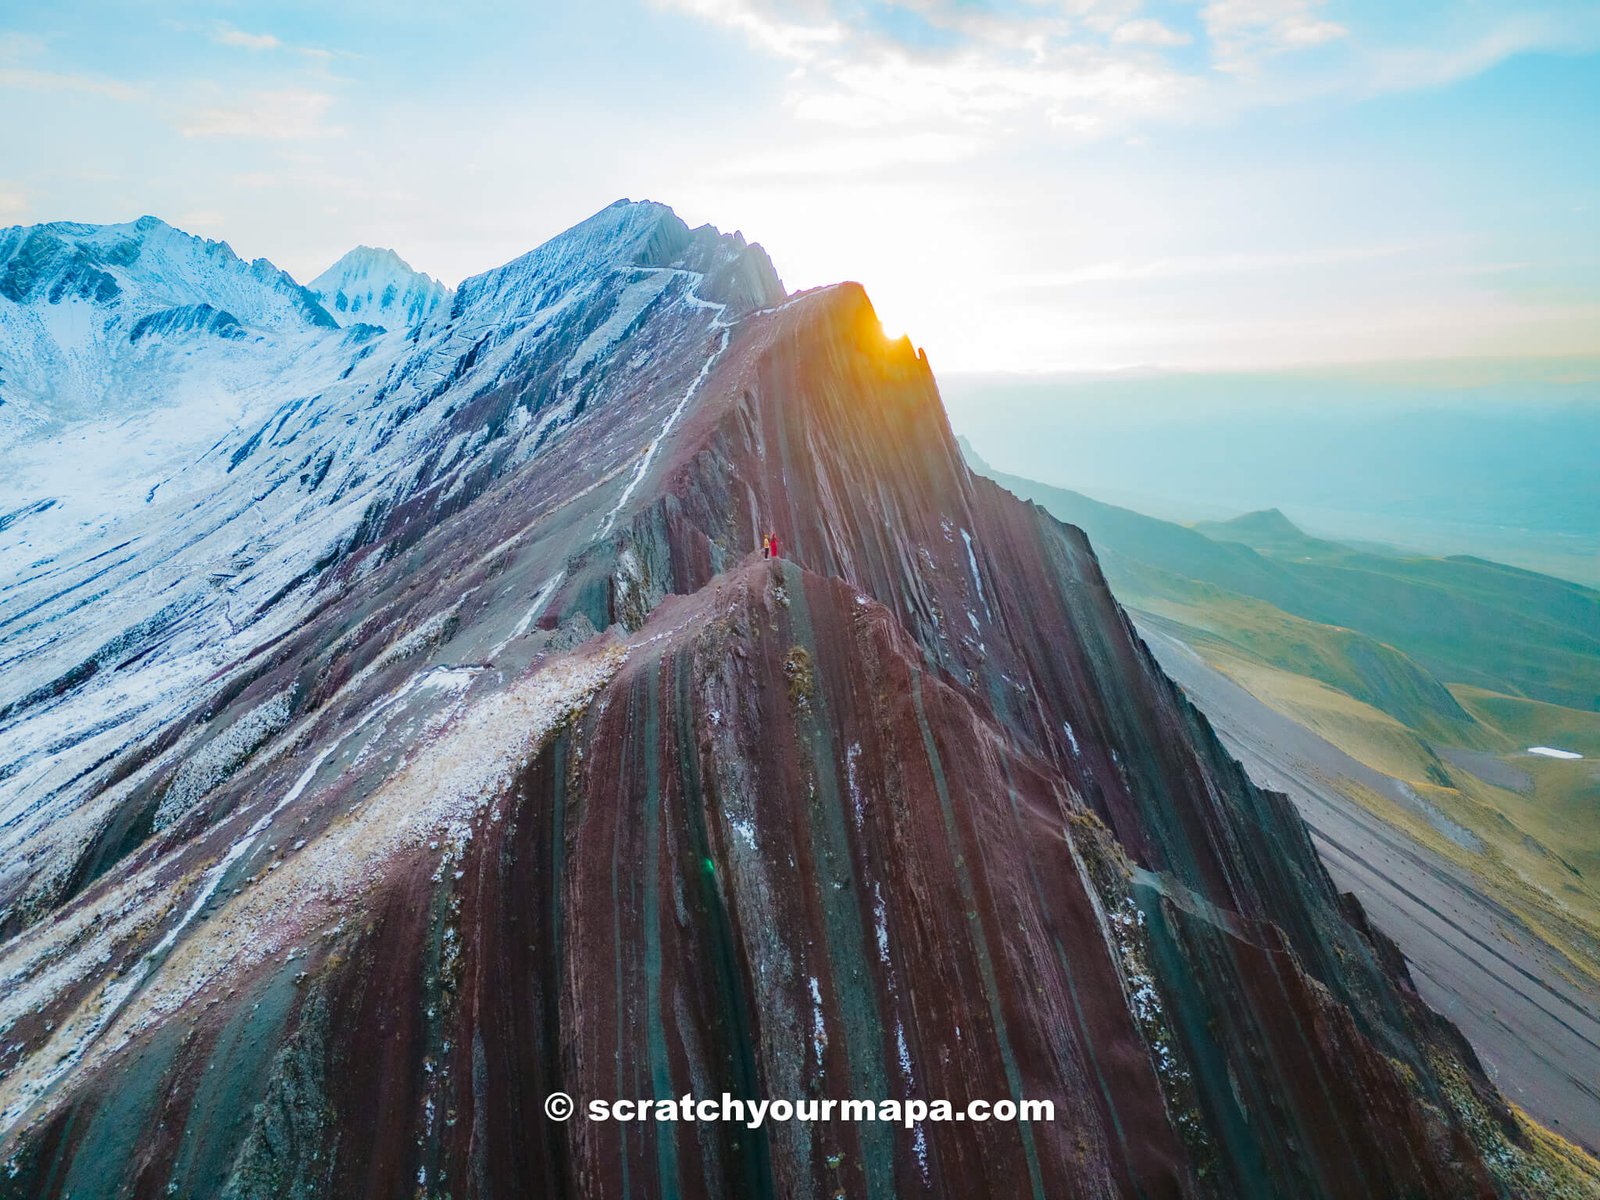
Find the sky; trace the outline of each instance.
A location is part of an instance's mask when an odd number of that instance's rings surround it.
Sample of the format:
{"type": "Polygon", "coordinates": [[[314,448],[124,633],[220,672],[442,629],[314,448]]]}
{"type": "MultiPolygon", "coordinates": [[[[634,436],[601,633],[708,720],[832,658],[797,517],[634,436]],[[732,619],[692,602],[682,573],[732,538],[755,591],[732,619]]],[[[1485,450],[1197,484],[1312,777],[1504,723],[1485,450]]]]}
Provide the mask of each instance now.
{"type": "Polygon", "coordinates": [[[649,198],[764,244],[791,289],[855,278],[866,285],[888,330],[909,333],[941,371],[1092,371],[1130,368],[1267,369],[1326,363],[1600,354],[1600,5],[1588,0],[1003,0],[587,0],[582,4],[438,2],[56,3],[0,7],[0,224],[129,220],[146,213],[279,264],[304,282],[356,243],[387,246],[448,284],[506,261],[620,197],[649,198]]]}

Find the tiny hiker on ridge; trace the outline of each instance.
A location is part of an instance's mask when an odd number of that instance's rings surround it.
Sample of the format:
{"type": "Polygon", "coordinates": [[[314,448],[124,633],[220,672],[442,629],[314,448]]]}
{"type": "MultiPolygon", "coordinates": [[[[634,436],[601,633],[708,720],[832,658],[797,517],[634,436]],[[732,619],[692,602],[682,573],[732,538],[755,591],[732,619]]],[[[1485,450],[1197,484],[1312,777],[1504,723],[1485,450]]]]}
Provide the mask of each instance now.
{"type": "Polygon", "coordinates": [[[779,558],[779,541],[777,533],[768,533],[766,541],[770,551],[770,557],[775,558],[779,558]]]}
{"type": "Polygon", "coordinates": [[[763,534],[761,550],[764,559],[772,557],[772,543],[770,534],[763,534]]]}

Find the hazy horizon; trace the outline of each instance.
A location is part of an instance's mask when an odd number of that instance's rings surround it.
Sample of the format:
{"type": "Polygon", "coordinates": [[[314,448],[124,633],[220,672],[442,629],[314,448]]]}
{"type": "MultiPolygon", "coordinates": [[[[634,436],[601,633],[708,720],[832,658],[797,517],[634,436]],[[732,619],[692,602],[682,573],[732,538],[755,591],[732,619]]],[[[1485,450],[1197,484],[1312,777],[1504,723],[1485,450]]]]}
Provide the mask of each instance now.
{"type": "Polygon", "coordinates": [[[1278,508],[1311,532],[1336,538],[1377,541],[1427,553],[1472,554],[1600,586],[1600,474],[1593,469],[1592,448],[1600,443],[1600,390],[1588,362],[1506,364],[1471,386],[1450,378],[1445,363],[1436,372],[1371,369],[1051,376],[945,374],[939,381],[951,423],[995,469],[1173,520],[1223,519],[1259,509],[1278,508]]]}

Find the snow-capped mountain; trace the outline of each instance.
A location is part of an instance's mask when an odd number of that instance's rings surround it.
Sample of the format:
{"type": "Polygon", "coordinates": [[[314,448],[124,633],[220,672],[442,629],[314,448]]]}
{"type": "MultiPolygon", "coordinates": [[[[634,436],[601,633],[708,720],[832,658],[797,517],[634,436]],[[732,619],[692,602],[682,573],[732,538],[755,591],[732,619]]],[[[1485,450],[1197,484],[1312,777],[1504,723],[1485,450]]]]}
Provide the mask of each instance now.
{"type": "Polygon", "coordinates": [[[342,325],[363,323],[395,328],[416,326],[428,318],[441,304],[448,304],[453,291],[441,282],[413,269],[393,250],[358,245],[309,283],[308,289],[342,325]]]}
{"type": "Polygon", "coordinates": [[[11,442],[0,490],[0,1164],[8,1195],[893,1195],[1295,1196],[1530,1194],[1537,1149],[1452,1029],[1422,1005],[1394,948],[1334,889],[1291,803],[1255,787],[1134,636],[1082,534],[966,470],[923,354],[884,333],[856,284],[787,296],[762,249],[648,203],[619,202],[519,259],[471,279],[412,328],[341,327],[289,279],[158,225],[41,227],[8,240],[4,342],[78,363],[71,404],[47,391],[47,369],[13,385],[40,416],[11,442]],[[767,1127],[545,1120],[546,1096],[667,1099],[687,1092],[748,1098],[1051,1100],[1051,1122],[777,1122],[767,1127]],[[776,529],[780,560],[753,552],[776,529]]]}
{"type": "MultiPolygon", "coordinates": [[[[285,363],[338,327],[312,295],[265,259],[243,262],[225,243],[195,238],[149,216],[133,222],[102,226],[60,223],[0,230],[0,450],[12,463],[32,455],[30,444],[80,427],[87,432],[87,456],[73,465],[83,473],[99,469],[98,453],[139,455],[168,442],[162,435],[129,446],[119,434],[106,441],[101,435],[129,417],[154,409],[186,406],[195,421],[185,432],[218,437],[242,414],[233,399],[263,374],[265,362],[285,363]]],[[[95,520],[106,514],[100,502],[74,519],[95,520]]],[[[48,449],[45,455],[61,466],[60,454],[48,449]]]]}
{"type": "MultiPolygon", "coordinates": [[[[89,828],[65,817],[103,790],[117,750],[154,735],[192,702],[192,690],[222,664],[292,627],[325,572],[418,510],[458,508],[502,473],[560,443],[567,466],[614,473],[630,451],[629,438],[674,405],[701,365],[668,351],[674,341],[708,337],[724,314],[750,307],[742,294],[725,301],[707,277],[682,263],[753,257],[774,301],[782,292],[762,253],[707,229],[691,232],[664,206],[643,204],[607,210],[549,243],[540,269],[520,261],[505,267],[546,302],[519,315],[470,300],[501,273],[478,276],[453,315],[424,327],[422,336],[338,327],[308,298],[311,319],[291,322],[299,292],[281,272],[245,267],[262,296],[234,278],[213,297],[254,317],[277,316],[288,329],[236,340],[199,327],[169,338],[170,356],[131,363],[119,345],[98,359],[110,382],[131,373],[148,392],[148,403],[81,415],[56,436],[17,439],[0,487],[0,661],[27,663],[0,678],[0,827],[53,842],[80,837],[89,828]],[[626,336],[628,364],[602,372],[626,336]],[[609,411],[619,394],[633,401],[624,411],[609,411]]],[[[197,299],[166,281],[190,282],[197,249],[238,274],[237,260],[162,226],[153,226],[171,253],[124,253],[114,292],[86,299],[58,288],[33,289],[18,306],[24,331],[92,328],[91,347],[112,345],[124,329],[134,351],[159,338],[130,336],[149,312],[169,313],[168,299],[197,299]],[[71,323],[57,309],[76,307],[71,323]]],[[[74,854],[0,854],[0,911],[29,910],[57,895],[74,854]]],[[[116,244],[135,226],[73,232],[90,245],[116,244]]]]}
{"type": "Polygon", "coordinates": [[[171,369],[162,349],[177,335],[184,343],[182,353],[207,353],[224,341],[292,341],[337,325],[311,294],[267,260],[243,261],[225,243],[196,238],[148,216],[133,222],[100,226],[64,222],[0,230],[0,432],[1,437],[58,427],[61,422],[157,401],[171,369]]]}

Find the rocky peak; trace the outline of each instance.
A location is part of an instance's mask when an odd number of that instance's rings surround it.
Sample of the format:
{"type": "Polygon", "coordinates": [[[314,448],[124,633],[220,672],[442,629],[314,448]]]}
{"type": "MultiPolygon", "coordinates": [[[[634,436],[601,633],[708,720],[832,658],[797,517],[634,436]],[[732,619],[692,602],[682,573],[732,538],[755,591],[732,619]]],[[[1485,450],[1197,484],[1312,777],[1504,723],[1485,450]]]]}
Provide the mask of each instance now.
{"type": "Polygon", "coordinates": [[[421,323],[452,296],[452,290],[440,281],[412,268],[395,250],[361,245],[351,250],[307,285],[340,324],[376,324],[388,327],[410,327],[421,323]]]}

